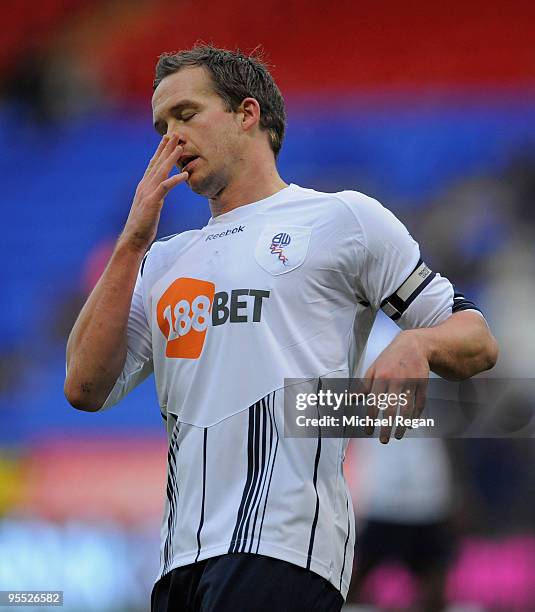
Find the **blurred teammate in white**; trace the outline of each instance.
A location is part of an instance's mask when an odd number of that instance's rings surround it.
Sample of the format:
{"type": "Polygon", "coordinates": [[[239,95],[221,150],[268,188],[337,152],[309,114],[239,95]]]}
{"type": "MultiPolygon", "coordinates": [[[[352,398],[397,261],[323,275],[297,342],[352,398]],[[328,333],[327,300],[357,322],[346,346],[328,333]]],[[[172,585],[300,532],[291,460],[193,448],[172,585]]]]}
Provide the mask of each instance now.
{"type": "MultiPolygon", "coordinates": [[[[377,310],[381,308],[405,329],[379,357],[366,374],[372,379],[427,378],[430,369],[449,377],[464,378],[493,366],[498,349],[483,317],[478,312],[454,312],[476,308],[454,292],[449,281],[431,272],[421,260],[418,245],[394,216],[373,199],[351,190],[329,195],[283,182],[275,165],[285,131],[284,101],[268,70],[257,58],[210,47],[197,48],[159,58],[152,101],[154,125],[163,138],[138,186],[128,218],[106,270],[85,305],[70,335],[67,351],[66,397],[78,409],[94,411],[111,406],[153,372],[162,415],[166,422],[169,442],[167,500],[162,529],[161,568],[152,595],[152,610],[339,611],[350,584],[354,535],[353,512],[342,469],[346,440],[333,439],[292,439],[283,437],[282,397],[285,378],[348,377],[356,371],[377,310]],[[154,242],[163,201],[170,189],[182,182],[208,199],[212,216],[206,227],[154,242]],[[169,176],[176,165],[181,172],[169,176]]],[[[382,441],[388,441],[391,431],[381,430],[382,441]]]]}
{"type": "MultiPolygon", "coordinates": [[[[443,440],[433,437],[412,437],[395,444],[380,445],[373,439],[356,439],[351,441],[350,458],[345,467],[355,505],[357,541],[355,552],[356,557],[348,601],[367,601],[366,582],[375,569],[384,563],[400,563],[413,574],[417,585],[415,601],[410,603],[409,610],[422,610],[426,612],[440,612],[446,608],[446,595],[445,591],[448,569],[455,556],[457,534],[453,527],[453,516],[456,499],[456,493],[449,452],[443,440]]],[[[379,317],[371,333],[363,365],[364,370],[372,364],[379,354],[394,338],[399,331],[383,317],[379,317]]],[[[400,611],[406,608],[398,601],[395,607],[400,611]]],[[[382,584],[376,582],[379,591],[382,584]]]]}

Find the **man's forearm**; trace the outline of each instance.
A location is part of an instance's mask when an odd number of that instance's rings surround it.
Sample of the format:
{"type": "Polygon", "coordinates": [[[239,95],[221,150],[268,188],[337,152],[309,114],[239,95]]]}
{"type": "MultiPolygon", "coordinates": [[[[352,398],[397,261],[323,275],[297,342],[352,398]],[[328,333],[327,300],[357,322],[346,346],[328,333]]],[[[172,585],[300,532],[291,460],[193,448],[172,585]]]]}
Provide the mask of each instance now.
{"type": "Polygon", "coordinates": [[[128,317],[138,271],[145,251],[137,248],[127,241],[120,238],[105,271],[86,302],[70,334],[67,346],[67,375],[65,383],[65,394],[68,400],[74,407],[84,410],[97,410],[101,407],[121,372],[126,358],[128,317]]]}
{"type": "Polygon", "coordinates": [[[426,356],[431,370],[446,379],[462,380],[489,369],[495,365],[498,357],[498,346],[485,321],[477,312],[464,311],[454,314],[442,323],[434,327],[410,330],[401,333],[411,335],[417,340],[426,356]]]}
{"type": "Polygon", "coordinates": [[[101,408],[122,370],[126,359],[127,349],[127,328],[132,298],[138,271],[145,253],[155,236],[164,200],[169,191],[189,177],[187,172],[168,176],[184,151],[177,134],[163,137],[136,191],[125,227],[107,267],[83,308],[70,335],[67,347],[67,375],[65,383],[65,395],[73,406],[83,410],[94,411],[101,408]]]}

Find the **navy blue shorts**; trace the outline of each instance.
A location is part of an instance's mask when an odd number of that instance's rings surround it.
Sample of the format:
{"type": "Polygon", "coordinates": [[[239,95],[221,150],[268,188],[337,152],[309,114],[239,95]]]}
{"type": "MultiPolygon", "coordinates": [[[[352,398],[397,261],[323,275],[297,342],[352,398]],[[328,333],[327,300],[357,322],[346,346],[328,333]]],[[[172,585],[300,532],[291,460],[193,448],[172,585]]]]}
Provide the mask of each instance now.
{"type": "Polygon", "coordinates": [[[261,555],[240,553],[224,555],[174,569],[159,580],[152,589],[151,612],[336,612],[340,612],[344,600],[339,591],[324,578],[310,571],[285,561],[261,555]]]}

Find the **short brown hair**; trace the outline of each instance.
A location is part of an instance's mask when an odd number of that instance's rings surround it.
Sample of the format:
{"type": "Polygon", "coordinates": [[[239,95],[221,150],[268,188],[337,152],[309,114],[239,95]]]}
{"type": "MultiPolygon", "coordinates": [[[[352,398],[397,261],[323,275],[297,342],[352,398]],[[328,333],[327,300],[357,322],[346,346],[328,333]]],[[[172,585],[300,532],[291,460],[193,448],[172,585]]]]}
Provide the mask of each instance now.
{"type": "Polygon", "coordinates": [[[153,85],[153,91],[164,78],[185,67],[203,66],[208,69],[211,75],[216,93],[223,99],[229,112],[236,112],[243,99],[250,97],[256,98],[260,106],[260,126],[269,132],[270,145],[276,158],[281,148],[285,130],[286,116],[283,98],[266,65],[256,54],[246,56],[239,51],[232,51],[207,45],[197,45],[191,49],[173,53],[165,53],[160,56],[157,63],[153,85]]]}

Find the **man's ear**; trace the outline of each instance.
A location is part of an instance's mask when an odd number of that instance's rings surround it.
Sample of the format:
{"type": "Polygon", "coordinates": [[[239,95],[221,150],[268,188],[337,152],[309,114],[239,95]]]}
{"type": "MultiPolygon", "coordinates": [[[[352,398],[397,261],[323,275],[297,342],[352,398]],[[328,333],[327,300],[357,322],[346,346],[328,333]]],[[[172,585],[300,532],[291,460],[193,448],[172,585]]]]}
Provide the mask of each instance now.
{"type": "Polygon", "coordinates": [[[244,99],[240,105],[238,112],[242,114],[241,125],[244,130],[248,131],[260,122],[260,106],[258,102],[255,98],[249,97],[244,99]]]}

